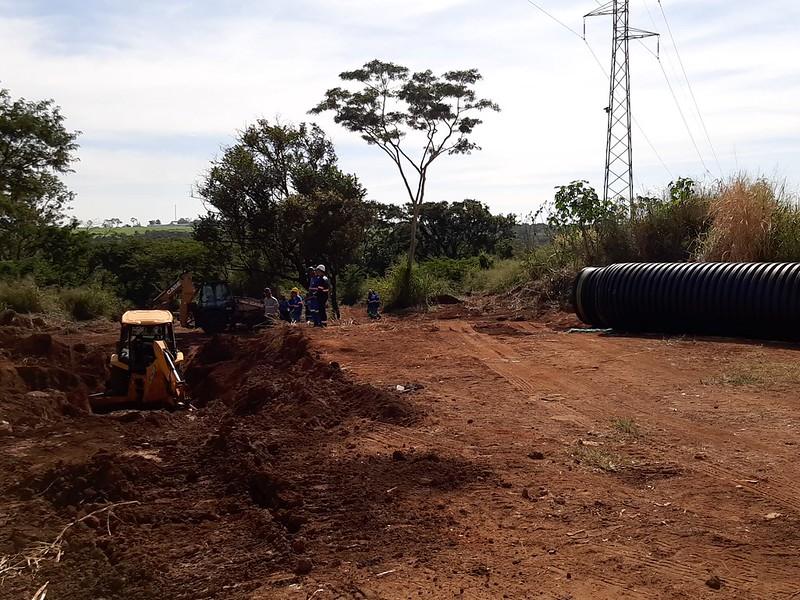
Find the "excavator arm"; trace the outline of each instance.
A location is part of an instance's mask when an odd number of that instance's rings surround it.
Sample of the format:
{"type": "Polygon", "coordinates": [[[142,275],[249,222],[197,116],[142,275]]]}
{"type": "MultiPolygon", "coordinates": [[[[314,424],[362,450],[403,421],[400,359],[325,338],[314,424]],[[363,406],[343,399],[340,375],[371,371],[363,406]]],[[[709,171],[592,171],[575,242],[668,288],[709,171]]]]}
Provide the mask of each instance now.
{"type": "Polygon", "coordinates": [[[180,294],[179,322],[185,327],[188,326],[190,313],[189,308],[196,292],[191,273],[186,271],[171,285],[156,296],[151,303],[153,307],[158,308],[166,306],[170,301],[180,294]]]}
{"type": "Polygon", "coordinates": [[[178,352],[174,358],[165,342],[158,340],[153,343],[154,361],[147,369],[142,399],[144,404],[157,403],[163,403],[175,406],[179,403],[183,402],[185,394],[185,383],[177,367],[177,363],[182,362],[182,353],[178,352]]]}

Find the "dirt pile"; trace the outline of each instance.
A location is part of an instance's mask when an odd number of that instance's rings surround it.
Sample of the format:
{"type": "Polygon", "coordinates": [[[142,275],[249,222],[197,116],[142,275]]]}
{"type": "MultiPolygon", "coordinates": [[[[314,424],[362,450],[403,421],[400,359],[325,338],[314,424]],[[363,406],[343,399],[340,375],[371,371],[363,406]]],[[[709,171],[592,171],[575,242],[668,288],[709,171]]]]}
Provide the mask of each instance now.
{"type": "MultiPolygon", "coordinates": [[[[443,513],[442,495],[490,477],[485,471],[458,457],[405,447],[392,453],[369,448],[369,437],[416,422],[422,416],[410,398],[352,381],[336,364],[323,360],[304,331],[277,327],[258,336],[198,338],[183,346],[189,357],[186,375],[197,409],[186,411],[97,415],[53,423],[49,429],[32,429],[24,435],[0,439],[0,511],[14,527],[0,530],[0,555],[18,556],[37,544],[54,539],[66,524],[75,523],[66,536],[61,562],[44,561],[35,579],[15,576],[0,586],[0,597],[30,597],[43,581],[49,581],[48,595],[69,600],[90,597],[123,600],[278,597],[286,586],[339,569],[343,561],[364,569],[404,556],[412,536],[416,545],[434,553],[452,544],[454,519],[443,513]]],[[[51,348],[40,353],[57,356],[62,348],[41,338],[14,347],[51,348]]]]}
{"type": "Polygon", "coordinates": [[[41,494],[58,507],[78,506],[84,503],[99,503],[129,500],[140,497],[136,487],[154,483],[158,475],[158,467],[153,461],[142,457],[128,456],[122,461],[119,456],[107,451],[101,451],[94,454],[86,463],[72,464],[59,463],[40,478],[39,487],[46,486],[41,494]]]}
{"type": "MultiPolygon", "coordinates": [[[[102,389],[106,376],[106,353],[104,349],[81,343],[68,344],[49,333],[34,332],[13,325],[0,328],[0,393],[4,400],[0,408],[0,418],[14,425],[30,426],[66,415],[73,415],[91,411],[87,394],[102,389]]],[[[11,322],[16,324],[19,314],[11,322]]]]}
{"type": "Polygon", "coordinates": [[[221,400],[238,415],[257,414],[267,409],[274,420],[300,424],[305,427],[329,429],[340,424],[345,417],[354,415],[392,423],[408,423],[414,419],[414,411],[408,402],[391,393],[353,382],[343,374],[337,363],[327,363],[311,350],[307,336],[300,330],[282,328],[273,330],[254,338],[216,336],[200,347],[190,360],[186,373],[194,402],[203,405],[214,399],[221,400]]]}

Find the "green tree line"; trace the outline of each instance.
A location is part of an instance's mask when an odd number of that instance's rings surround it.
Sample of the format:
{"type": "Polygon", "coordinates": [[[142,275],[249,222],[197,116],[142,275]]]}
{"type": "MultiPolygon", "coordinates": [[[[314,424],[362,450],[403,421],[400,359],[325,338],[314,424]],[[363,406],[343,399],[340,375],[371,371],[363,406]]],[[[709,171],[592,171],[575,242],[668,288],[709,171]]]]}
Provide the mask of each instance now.
{"type": "Polygon", "coordinates": [[[12,99],[9,90],[0,90],[0,277],[5,281],[28,278],[41,286],[75,287],[88,286],[111,291],[131,306],[143,306],[186,268],[201,278],[223,278],[231,281],[239,292],[257,296],[265,285],[304,283],[308,266],[325,263],[337,290],[337,279],[344,271],[364,277],[385,275],[416,240],[415,256],[423,260],[435,257],[463,258],[483,253],[510,255],[516,217],[491,214],[486,205],[473,199],[456,202],[411,202],[401,207],[371,200],[356,175],[341,171],[333,144],[321,128],[313,124],[293,124],[259,120],[244,129],[218,159],[213,160],[197,189],[209,210],[195,222],[191,237],[140,234],[124,235],[93,235],[67,216],[73,196],[61,179],[77,162],[79,131],[69,131],[55,102],[12,99]]]}

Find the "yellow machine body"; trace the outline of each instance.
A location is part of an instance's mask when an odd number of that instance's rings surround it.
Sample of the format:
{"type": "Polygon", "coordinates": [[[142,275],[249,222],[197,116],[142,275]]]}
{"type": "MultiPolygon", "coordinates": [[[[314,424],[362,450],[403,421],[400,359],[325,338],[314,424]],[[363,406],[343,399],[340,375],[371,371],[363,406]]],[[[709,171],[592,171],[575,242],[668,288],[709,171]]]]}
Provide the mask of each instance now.
{"type": "Polygon", "coordinates": [[[125,408],[175,408],[185,401],[185,385],[181,373],[184,360],[183,353],[176,349],[171,312],[163,310],[138,310],[125,312],[121,321],[121,332],[116,353],[112,354],[110,361],[110,377],[104,394],[92,398],[93,409],[97,411],[125,408]]]}

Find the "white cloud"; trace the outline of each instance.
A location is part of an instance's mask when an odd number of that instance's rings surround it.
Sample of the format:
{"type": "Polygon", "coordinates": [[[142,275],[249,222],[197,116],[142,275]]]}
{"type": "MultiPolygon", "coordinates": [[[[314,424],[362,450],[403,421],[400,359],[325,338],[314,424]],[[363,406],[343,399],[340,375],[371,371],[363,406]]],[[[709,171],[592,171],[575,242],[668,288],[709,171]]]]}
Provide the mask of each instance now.
{"type": "MultiPolygon", "coordinates": [[[[504,111],[488,116],[475,137],[484,150],[471,156],[446,159],[436,166],[429,190],[431,199],[479,198],[498,210],[527,214],[552,193],[552,186],[582,177],[601,187],[607,83],[584,44],[522,0],[500,3],[471,0],[303,0],[291,3],[238,2],[223,3],[145,2],[126,9],[120,4],[65,2],[57,12],[46,2],[25,12],[13,3],[0,3],[0,49],[4,64],[2,85],[27,98],[52,97],[62,106],[70,127],[83,130],[81,160],[69,182],[78,194],[74,212],[81,218],[111,216],[147,218],[169,217],[176,201],[183,216],[201,210],[200,203],[187,198],[189,186],[236,130],[259,116],[308,121],[307,111],[337,79],[337,74],[376,57],[433,70],[476,66],[482,71],[481,93],[499,102],[504,111]]],[[[794,105],[800,86],[794,63],[800,44],[784,23],[799,10],[791,3],[766,0],[757,22],[743,1],[704,2],[681,0],[665,6],[724,170],[746,168],[791,174],[799,167],[800,117],[794,105]]],[[[703,171],[654,58],[633,43],[634,113],[673,174],[702,176],[703,171]]],[[[403,202],[402,188],[391,164],[324,116],[320,120],[336,143],[343,168],[358,173],[374,199],[403,202]]],[[[692,106],[668,38],[663,36],[662,55],[707,165],[715,171],[714,160],[692,106]]],[[[670,177],[638,132],[634,131],[637,187],[654,187],[670,177]]],[[[538,0],[576,30],[593,2],[538,0]]],[[[590,22],[588,38],[606,69],[608,21],[590,22]]],[[[656,25],[666,33],[655,1],[633,2],[635,25],[654,28],[643,6],[648,5],[656,25]]]]}

